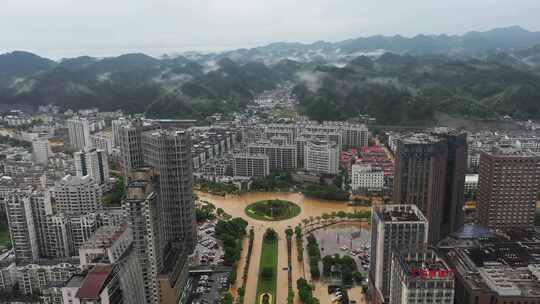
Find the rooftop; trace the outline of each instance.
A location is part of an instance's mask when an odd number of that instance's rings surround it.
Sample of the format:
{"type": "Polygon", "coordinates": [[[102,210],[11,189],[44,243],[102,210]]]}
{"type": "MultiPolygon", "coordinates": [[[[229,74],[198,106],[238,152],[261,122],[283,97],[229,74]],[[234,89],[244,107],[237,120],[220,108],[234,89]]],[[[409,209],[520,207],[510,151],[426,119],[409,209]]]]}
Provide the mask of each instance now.
{"type": "Polygon", "coordinates": [[[426,246],[421,246],[413,250],[408,249],[398,252],[398,261],[400,264],[402,270],[408,275],[409,279],[419,279],[442,280],[453,279],[453,272],[449,266],[440,258],[434,250],[426,246]]]}
{"type": "Polygon", "coordinates": [[[150,130],[143,132],[143,134],[151,136],[175,136],[187,134],[185,130],[177,130],[171,129],[173,130],[165,129],[152,129],[154,130],[150,130]]]}
{"type": "Polygon", "coordinates": [[[124,224],[117,226],[104,226],[99,228],[90,239],[83,244],[81,248],[85,249],[94,248],[109,248],[115,241],[119,239],[121,235],[125,233],[128,229],[128,225],[124,223],[124,224]]]}
{"type": "Polygon", "coordinates": [[[401,138],[401,141],[406,144],[429,144],[439,142],[441,141],[441,138],[437,137],[437,136],[425,133],[412,133],[401,138]]]}
{"type": "Polygon", "coordinates": [[[90,176],[89,175],[83,176],[77,176],[67,175],[61,179],[61,184],[66,185],[74,185],[72,186],[82,185],[86,184],[91,183],[92,180],[90,176]]]}
{"type": "Polygon", "coordinates": [[[513,234],[497,234],[491,233],[490,237],[482,236],[476,238],[456,239],[455,243],[448,247],[448,261],[452,263],[454,268],[470,287],[493,292],[503,296],[540,297],[540,240],[538,236],[538,231],[528,231],[527,233],[521,232],[513,234]]]}
{"type": "Polygon", "coordinates": [[[100,265],[96,266],[90,271],[88,273],[84,279],[80,288],[77,293],[76,297],[80,299],[98,299],[100,294],[105,286],[108,278],[111,273],[113,268],[112,265],[100,265]]]}
{"type": "Polygon", "coordinates": [[[494,146],[489,152],[485,152],[487,153],[494,156],[499,156],[503,157],[507,156],[514,157],[540,157],[540,155],[529,150],[510,145],[497,145],[499,146],[494,146]]]}
{"type": "Polygon", "coordinates": [[[478,183],[479,178],[479,174],[466,174],[465,177],[465,183],[478,183]]]}
{"type": "Polygon", "coordinates": [[[85,277],[82,275],[74,275],[74,276],[70,278],[70,280],[66,283],[65,287],[75,287],[79,288],[82,284],[83,281],[85,277]]]}
{"type": "Polygon", "coordinates": [[[477,267],[482,267],[494,264],[508,265],[514,267],[526,267],[531,261],[531,257],[526,248],[516,242],[505,242],[503,243],[485,244],[480,248],[467,249],[466,252],[471,260],[474,262],[477,267]]]}
{"type": "Polygon", "coordinates": [[[425,218],[417,207],[413,205],[385,205],[377,207],[374,211],[383,221],[390,222],[414,222],[421,221],[425,222],[426,220],[425,218]]]}

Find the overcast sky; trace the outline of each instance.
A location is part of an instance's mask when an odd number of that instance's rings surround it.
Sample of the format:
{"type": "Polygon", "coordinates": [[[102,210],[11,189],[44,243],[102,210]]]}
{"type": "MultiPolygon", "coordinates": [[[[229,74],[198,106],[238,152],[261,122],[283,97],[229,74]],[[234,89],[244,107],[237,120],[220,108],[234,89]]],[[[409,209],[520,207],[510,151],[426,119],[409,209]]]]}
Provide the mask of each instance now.
{"type": "Polygon", "coordinates": [[[129,52],[142,52],[156,56],[166,53],[179,52],[189,50],[220,50],[261,45],[278,41],[289,41],[312,42],[318,40],[334,41],[377,34],[414,36],[419,33],[430,34],[459,34],[472,30],[482,30],[513,25],[520,25],[529,30],[540,30],[540,0],[299,0],[0,0],[0,53],[15,50],[26,50],[53,58],[70,57],[82,55],[109,56],[129,52]]]}

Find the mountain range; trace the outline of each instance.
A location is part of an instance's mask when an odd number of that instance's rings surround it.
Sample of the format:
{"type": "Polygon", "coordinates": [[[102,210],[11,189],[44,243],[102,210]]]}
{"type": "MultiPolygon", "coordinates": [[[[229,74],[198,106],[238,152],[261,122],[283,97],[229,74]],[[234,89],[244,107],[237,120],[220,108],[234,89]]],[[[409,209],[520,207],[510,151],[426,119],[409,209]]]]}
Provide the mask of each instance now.
{"type": "Polygon", "coordinates": [[[485,56],[491,54],[513,50],[525,49],[540,44],[540,32],[529,31],[518,26],[499,28],[483,32],[474,31],[461,35],[426,35],[422,34],[409,38],[398,35],[394,36],[373,36],[350,39],[333,43],[329,42],[319,41],[310,44],[278,42],[265,46],[248,49],[241,49],[220,53],[203,54],[197,53],[188,53],[186,57],[198,61],[216,60],[223,57],[227,57],[239,62],[260,61],[270,64],[286,59],[304,62],[333,63],[345,63],[360,55],[376,56],[386,52],[391,52],[399,54],[422,55],[434,54],[451,56],[457,58],[485,56]]]}
{"type": "Polygon", "coordinates": [[[64,108],[78,109],[96,106],[104,110],[122,109],[128,112],[145,112],[149,115],[200,119],[216,112],[226,113],[241,109],[251,102],[254,96],[285,81],[293,81],[302,112],[315,119],[345,119],[360,114],[372,114],[382,123],[428,123],[437,111],[464,116],[485,118],[500,115],[510,115],[522,118],[540,118],[540,32],[531,32],[518,27],[509,27],[483,32],[472,32],[459,36],[437,35],[419,35],[414,38],[377,36],[347,40],[335,43],[317,42],[312,44],[290,43],[275,43],[262,47],[209,54],[193,53],[155,58],[142,54],[127,54],[116,57],[96,58],[85,56],[54,61],[28,52],[17,51],[0,55],[0,103],[12,105],[40,105],[53,103],[64,108]]]}

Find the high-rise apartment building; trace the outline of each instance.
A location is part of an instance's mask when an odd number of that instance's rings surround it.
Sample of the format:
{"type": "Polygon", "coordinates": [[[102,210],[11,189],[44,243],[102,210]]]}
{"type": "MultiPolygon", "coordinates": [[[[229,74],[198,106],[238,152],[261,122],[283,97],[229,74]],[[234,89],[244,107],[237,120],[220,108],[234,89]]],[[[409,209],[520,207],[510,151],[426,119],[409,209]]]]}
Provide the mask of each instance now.
{"type": "MultiPolygon", "coordinates": [[[[153,125],[143,128],[142,123],[129,123],[122,126],[120,131],[121,151],[124,165],[125,179],[129,189],[140,177],[131,173],[145,167],[150,167],[157,177],[152,179],[156,181],[156,185],[153,191],[156,196],[148,206],[142,206],[126,202],[124,207],[127,211],[128,221],[134,222],[138,219],[137,212],[153,216],[146,219],[148,225],[144,227],[146,232],[151,231],[151,239],[144,240],[145,245],[137,242],[140,254],[144,246],[154,247],[153,257],[149,258],[149,263],[146,267],[146,272],[154,273],[157,269],[156,292],[151,296],[163,303],[170,301],[177,302],[186,295],[184,288],[187,278],[188,270],[187,255],[194,251],[196,240],[196,230],[195,209],[192,189],[193,177],[192,173],[193,159],[191,153],[192,147],[190,134],[185,130],[180,130],[167,121],[154,121],[153,125]],[[146,209],[137,211],[138,207],[146,209]]],[[[139,258],[147,258],[143,255],[139,254],[139,258]]]]}
{"type": "Polygon", "coordinates": [[[109,181],[110,175],[109,171],[108,156],[105,150],[98,149],[94,148],[86,149],[74,153],[74,160],[76,171],[77,176],[83,177],[84,176],[90,176],[94,182],[100,185],[106,185],[109,181]]]}
{"type": "Polygon", "coordinates": [[[338,121],[325,121],[321,124],[311,121],[301,122],[297,123],[297,135],[303,135],[310,134],[318,136],[327,135],[335,138],[328,139],[335,142],[339,147],[344,149],[368,146],[369,133],[367,128],[364,124],[360,124],[338,121]],[[334,134],[339,134],[339,137],[334,137],[334,134]]]}
{"type": "Polygon", "coordinates": [[[72,244],[71,225],[69,218],[61,215],[52,215],[46,217],[46,256],[53,258],[61,258],[68,257],[72,256],[73,248],[72,244]]]}
{"type": "Polygon", "coordinates": [[[53,191],[53,195],[55,199],[55,207],[57,212],[60,212],[70,216],[76,216],[96,212],[102,210],[102,190],[100,186],[95,183],[89,175],[82,176],[75,176],[67,175],[56,184],[53,191]]]}
{"type": "Polygon", "coordinates": [[[304,159],[305,165],[305,169],[309,172],[321,174],[330,174],[335,175],[339,173],[339,156],[340,150],[337,144],[333,142],[324,141],[316,140],[308,141],[305,147],[305,155],[304,159]]]}
{"type": "Polygon", "coordinates": [[[540,155],[529,151],[507,146],[494,148],[488,152],[482,152],[480,160],[479,189],[477,203],[477,224],[494,229],[530,228],[534,226],[537,194],[540,190],[540,155]]]}
{"type": "Polygon", "coordinates": [[[432,248],[424,246],[416,248],[408,248],[404,250],[395,250],[393,254],[392,263],[391,279],[390,304],[441,304],[445,303],[450,304],[454,303],[454,290],[455,284],[454,273],[444,260],[440,258],[432,248]]]}
{"type": "Polygon", "coordinates": [[[158,303],[157,295],[158,291],[157,280],[158,270],[162,268],[163,264],[163,255],[160,251],[158,242],[159,232],[159,198],[157,181],[158,177],[154,172],[152,168],[140,168],[132,171],[129,183],[126,188],[126,198],[123,203],[123,208],[126,215],[126,220],[133,232],[133,245],[138,262],[140,266],[144,285],[144,296],[147,303],[158,303]]]}
{"type": "Polygon", "coordinates": [[[430,224],[429,240],[432,245],[445,236],[459,229],[463,223],[464,187],[467,149],[466,134],[455,133],[446,129],[437,129],[429,133],[418,133],[401,137],[398,142],[396,157],[396,167],[394,181],[393,201],[397,203],[417,205],[427,218],[430,224]]]}
{"type": "Polygon", "coordinates": [[[113,155],[113,148],[116,148],[113,146],[112,139],[112,134],[110,133],[104,132],[101,132],[91,135],[92,144],[95,148],[103,150],[109,155],[113,155]]]}
{"type": "MultiPolygon", "coordinates": [[[[307,143],[313,140],[331,142],[336,143],[340,152],[343,148],[361,147],[368,146],[369,133],[367,127],[363,124],[357,124],[344,122],[326,121],[321,124],[313,121],[300,121],[295,123],[272,123],[265,125],[260,138],[251,139],[247,141],[249,144],[268,141],[273,144],[286,145],[295,145],[297,150],[296,154],[297,158],[296,163],[296,168],[305,168],[305,150],[307,143]]],[[[271,170],[275,169],[271,165],[271,170]]]]}
{"type": "Polygon", "coordinates": [[[295,144],[289,145],[275,144],[268,141],[259,141],[261,142],[249,144],[247,148],[249,154],[264,154],[268,156],[269,160],[269,165],[270,171],[277,170],[295,170],[297,167],[297,153],[295,144]]]}
{"type": "Polygon", "coordinates": [[[33,159],[35,163],[42,165],[47,165],[49,159],[50,151],[50,147],[49,142],[47,138],[37,138],[32,141],[32,149],[33,159]]]}
{"type": "Polygon", "coordinates": [[[15,189],[6,195],[5,202],[6,213],[17,260],[20,263],[27,263],[32,261],[29,257],[31,254],[32,258],[47,256],[46,227],[47,219],[52,213],[50,191],[43,189],[32,189],[15,189]]]}
{"type": "Polygon", "coordinates": [[[123,172],[126,184],[130,171],[144,166],[144,160],[142,146],[142,139],[143,125],[141,121],[137,120],[126,122],[118,125],[116,144],[120,147],[123,172]]]}
{"type": "Polygon", "coordinates": [[[161,237],[164,242],[178,241],[182,240],[190,253],[194,250],[196,239],[196,230],[195,209],[192,189],[193,179],[191,149],[191,139],[189,133],[185,131],[159,129],[143,132],[142,137],[144,163],[153,168],[159,176],[160,217],[161,237]]]}
{"type": "Polygon", "coordinates": [[[250,154],[241,153],[233,155],[233,175],[241,177],[264,177],[270,175],[269,163],[269,159],[267,155],[261,154],[250,154]]]}
{"type": "Polygon", "coordinates": [[[285,139],[285,144],[293,144],[296,132],[294,124],[269,124],[264,127],[264,137],[268,140],[270,140],[277,137],[285,139]]]}
{"type": "Polygon", "coordinates": [[[111,139],[112,145],[115,149],[116,148],[120,147],[120,142],[121,142],[120,138],[121,134],[121,128],[124,124],[128,123],[128,120],[123,117],[119,118],[111,121],[112,130],[111,139]]]}
{"type": "Polygon", "coordinates": [[[67,120],[68,134],[71,147],[77,150],[81,150],[87,147],[91,147],[92,145],[90,134],[90,125],[89,121],[85,118],[75,117],[67,120]]]}
{"type": "Polygon", "coordinates": [[[11,239],[17,265],[18,264],[26,264],[31,263],[37,260],[39,256],[38,228],[32,212],[32,207],[31,192],[27,191],[22,191],[16,190],[9,194],[5,199],[5,204],[9,227],[11,239]]]}
{"type": "Polygon", "coordinates": [[[47,218],[53,214],[52,204],[51,199],[51,192],[47,189],[43,189],[39,188],[33,190],[30,195],[31,211],[34,222],[34,227],[36,234],[38,242],[38,250],[40,257],[48,257],[47,228],[47,218]]]}
{"type": "Polygon", "coordinates": [[[390,292],[392,253],[394,249],[403,250],[415,248],[426,244],[428,239],[428,222],[418,207],[414,205],[382,205],[373,208],[372,216],[371,253],[371,260],[369,276],[370,286],[373,295],[372,299],[374,303],[388,303],[390,298],[390,292]]]}
{"type": "Polygon", "coordinates": [[[351,148],[366,147],[369,145],[369,133],[366,125],[362,124],[355,124],[342,122],[338,122],[342,133],[343,147],[345,149],[351,148]]]}
{"type": "Polygon", "coordinates": [[[80,247],[86,242],[91,239],[95,232],[100,226],[97,214],[95,213],[85,213],[87,214],[76,216],[72,216],[68,218],[69,236],[68,244],[71,255],[77,255],[80,247]]]}

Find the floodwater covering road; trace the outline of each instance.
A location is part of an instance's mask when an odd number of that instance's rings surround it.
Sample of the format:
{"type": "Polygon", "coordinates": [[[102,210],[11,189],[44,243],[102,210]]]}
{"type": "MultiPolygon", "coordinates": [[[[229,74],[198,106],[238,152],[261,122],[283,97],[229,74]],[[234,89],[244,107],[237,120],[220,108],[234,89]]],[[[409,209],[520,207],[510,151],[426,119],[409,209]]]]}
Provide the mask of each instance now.
{"type": "MultiPolygon", "coordinates": [[[[287,268],[287,249],[284,229],[297,226],[305,218],[320,216],[324,213],[329,213],[342,211],[349,212],[370,210],[370,207],[350,206],[345,202],[332,201],[307,198],[300,193],[280,192],[257,192],[235,195],[219,196],[201,192],[196,192],[200,200],[207,201],[234,217],[242,217],[248,222],[250,227],[253,226],[255,234],[254,245],[250,263],[244,303],[249,304],[256,304],[257,282],[263,235],[267,228],[273,228],[279,235],[277,292],[276,299],[276,304],[286,304],[288,289],[287,271],[283,269],[287,268]],[[291,201],[302,208],[301,214],[293,218],[281,221],[262,221],[253,219],[247,216],[244,210],[247,205],[256,201],[278,199],[291,201]]],[[[303,274],[301,265],[296,258],[296,247],[293,240],[292,266],[293,270],[293,286],[295,294],[295,303],[300,303],[296,286],[296,280],[303,274]]],[[[245,262],[246,247],[238,264],[238,283],[239,285],[243,274],[243,266],[245,262]]],[[[309,268],[305,268],[306,276],[308,276],[309,268]]],[[[323,288],[322,284],[317,284],[319,288],[323,288]]],[[[327,302],[321,300],[322,304],[327,302]]]]}

